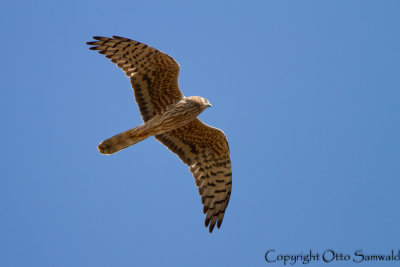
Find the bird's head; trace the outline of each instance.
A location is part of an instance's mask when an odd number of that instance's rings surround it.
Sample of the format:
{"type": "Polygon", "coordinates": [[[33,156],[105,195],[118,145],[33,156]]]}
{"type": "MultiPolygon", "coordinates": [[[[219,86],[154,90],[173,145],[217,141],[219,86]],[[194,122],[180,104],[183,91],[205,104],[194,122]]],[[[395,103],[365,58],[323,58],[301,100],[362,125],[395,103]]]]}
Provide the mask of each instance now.
{"type": "Polygon", "coordinates": [[[187,97],[186,99],[191,102],[194,103],[202,108],[203,110],[209,107],[212,107],[211,103],[205,98],[198,96],[190,96],[192,97],[187,97]]]}

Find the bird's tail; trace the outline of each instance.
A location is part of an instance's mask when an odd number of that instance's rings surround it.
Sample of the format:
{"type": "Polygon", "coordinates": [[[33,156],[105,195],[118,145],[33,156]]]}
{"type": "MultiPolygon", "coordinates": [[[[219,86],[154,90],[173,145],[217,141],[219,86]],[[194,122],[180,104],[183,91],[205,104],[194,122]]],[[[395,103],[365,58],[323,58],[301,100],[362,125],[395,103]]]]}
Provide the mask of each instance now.
{"type": "Polygon", "coordinates": [[[112,154],[121,150],[137,143],[149,137],[148,131],[145,131],[143,125],[141,125],[121,133],[110,138],[100,143],[97,147],[100,153],[105,154],[112,154]]]}

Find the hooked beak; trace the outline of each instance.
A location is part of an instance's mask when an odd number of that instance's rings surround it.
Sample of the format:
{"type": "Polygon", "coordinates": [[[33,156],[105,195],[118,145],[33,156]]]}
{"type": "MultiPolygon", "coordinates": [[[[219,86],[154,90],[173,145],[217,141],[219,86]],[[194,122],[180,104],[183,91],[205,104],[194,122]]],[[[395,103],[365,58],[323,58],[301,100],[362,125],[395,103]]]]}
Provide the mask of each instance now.
{"type": "Polygon", "coordinates": [[[208,103],[207,105],[208,107],[212,107],[211,103],[208,103]]]}

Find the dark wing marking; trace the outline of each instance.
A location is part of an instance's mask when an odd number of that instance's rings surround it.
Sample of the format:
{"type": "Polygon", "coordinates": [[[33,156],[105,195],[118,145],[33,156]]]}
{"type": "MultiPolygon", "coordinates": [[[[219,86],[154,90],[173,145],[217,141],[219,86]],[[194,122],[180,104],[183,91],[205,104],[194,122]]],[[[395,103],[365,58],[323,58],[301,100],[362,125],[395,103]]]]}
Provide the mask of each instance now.
{"type": "Polygon", "coordinates": [[[196,118],[195,120],[182,127],[167,133],[156,136],[156,139],[165,145],[181,159],[185,164],[189,165],[191,171],[193,175],[204,205],[203,212],[206,213],[205,226],[209,228],[210,233],[212,232],[216,223],[218,228],[220,228],[231,194],[232,180],[232,174],[228,143],[225,134],[220,130],[206,125],[196,118]]]}
{"type": "Polygon", "coordinates": [[[113,36],[113,38],[103,37],[92,37],[98,41],[91,42],[87,42],[88,45],[93,45],[90,50],[99,50],[99,54],[103,54],[124,71],[130,79],[135,94],[135,98],[140,110],[143,120],[147,121],[155,115],[160,114],[170,105],[180,100],[183,96],[178,86],[179,65],[172,57],[160,51],[145,44],[136,41],[121,37],[113,36]]]}

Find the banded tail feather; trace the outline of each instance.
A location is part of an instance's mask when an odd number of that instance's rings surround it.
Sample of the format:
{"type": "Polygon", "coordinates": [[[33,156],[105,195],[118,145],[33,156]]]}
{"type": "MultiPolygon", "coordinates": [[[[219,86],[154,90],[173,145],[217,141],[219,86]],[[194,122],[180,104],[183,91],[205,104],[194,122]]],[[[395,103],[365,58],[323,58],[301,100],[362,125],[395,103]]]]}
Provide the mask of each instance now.
{"type": "Polygon", "coordinates": [[[97,147],[100,153],[110,155],[137,143],[151,136],[148,132],[144,130],[143,125],[141,125],[116,135],[100,143],[97,147]]]}

